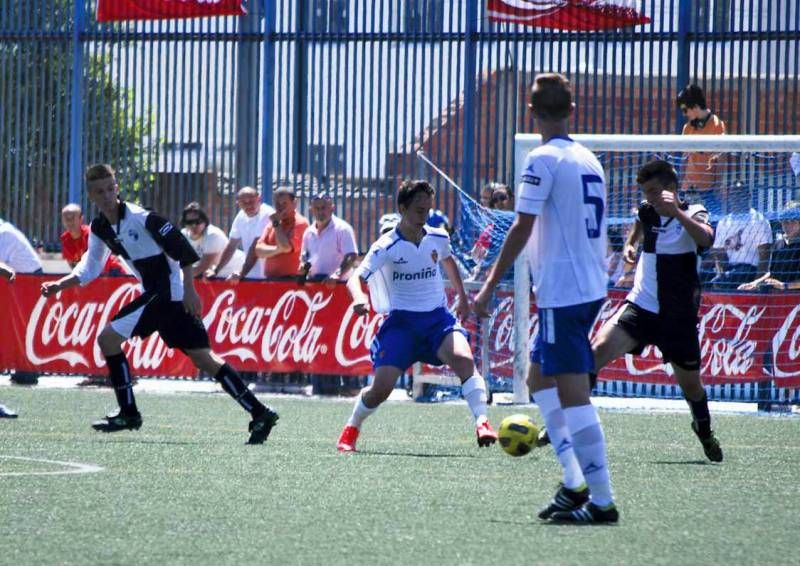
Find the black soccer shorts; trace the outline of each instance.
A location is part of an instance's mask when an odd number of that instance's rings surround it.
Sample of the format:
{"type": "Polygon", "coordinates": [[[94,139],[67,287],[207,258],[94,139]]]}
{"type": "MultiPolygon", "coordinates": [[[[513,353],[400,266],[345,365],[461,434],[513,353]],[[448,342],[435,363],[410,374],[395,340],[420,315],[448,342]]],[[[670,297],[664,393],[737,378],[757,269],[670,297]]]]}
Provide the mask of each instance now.
{"type": "Polygon", "coordinates": [[[128,338],[135,336],[144,338],[157,331],[168,347],[184,350],[204,349],[209,347],[209,339],[206,329],[200,319],[187,313],[182,302],[162,299],[157,295],[150,293],[145,293],[121,309],[112,320],[111,326],[117,333],[128,338]]]}
{"type": "Polygon", "coordinates": [[[628,353],[640,356],[646,345],[655,345],[662,353],[664,362],[670,362],[687,371],[700,370],[700,347],[696,318],[671,318],[648,311],[628,301],[616,324],[637,341],[637,346],[628,353]]]}

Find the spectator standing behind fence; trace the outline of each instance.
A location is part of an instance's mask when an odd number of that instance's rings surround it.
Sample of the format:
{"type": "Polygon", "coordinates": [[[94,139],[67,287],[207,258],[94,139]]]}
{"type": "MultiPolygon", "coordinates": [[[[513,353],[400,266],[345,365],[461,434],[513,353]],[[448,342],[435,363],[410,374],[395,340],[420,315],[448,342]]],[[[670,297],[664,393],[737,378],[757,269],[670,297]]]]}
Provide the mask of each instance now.
{"type": "MultiPolygon", "coordinates": [[[[182,232],[200,258],[193,266],[192,272],[194,277],[199,277],[218,264],[221,256],[230,241],[221,228],[210,223],[208,216],[198,202],[191,202],[183,210],[181,220],[182,232]]],[[[215,268],[216,276],[226,278],[235,272],[239,274],[244,263],[245,257],[244,252],[236,248],[230,260],[221,268],[215,268]]]]}
{"type": "MultiPolygon", "coordinates": [[[[477,239],[470,253],[475,265],[469,280],[478,281],[483,279],[491,266],[502,242],[496,235],[494,221],[486,226],[477,239]]],[[[490,182],[481,189],[481,202],[484,203],[484,192],[490,193],[488,205],[489,210],[504,210],[510,212],[514,210],[513,192],[507,185],[497,182],[490,182]]],[[[488,218],[493,218],[495,213],[487,213],[488,218]]]]}
{"type": "Polygon", "coordinates": [[[280,187],[273,192],[273,202],[276,212],[270,216],[270,221],[255,246],[256,256],[265,260],[264,275],[268,278],[294,276],[298,275],[303,235],[309,226],[308,220],[296,210],[296,203],[294,191],[291,187],[280,187]]]}
{"type": "MultiPolygon", "coordinates": [[[[722,214],[722,199],[716,191],[720,186],[719,163],[720,154],[704,152],[689,152],[687,158],[686,166],[681,186],[687,199],[691,201],[700,201],[712,215],[722,214]]],[[[688,121],[683,127],[682,135],[724,135],[726,131],[725,123],[708,108],[704,92],[698,85],[690,84],[680,91],[677,97],[677,105],[688,121]]]]}
{"type": "Polygon", "coordinates": [[[713,247],[710,254],[717,267],[717,275],[709,282],[714,289],[727,290],[735,289],[741,284],[752,281],[765,273],[769,265],[770,250],[773,239],[770,223],[762,214],[749,206],[749,200],[741,183],[736,183],[732,189],[738,194],[728,200],[731,210],[718,223],[713,247]]]}
{"type": "MultiPolygon", "coordinates": [[[[43,272],[40,258],[26,236],[13,225],[0,219],[0,261],[17,274],[42,274],[43,272]]],[[[11,382],[20,385],[35,385],[38,381],[38,373],[22,371],[16,371],[11,378],[11,382]]]]}
{"type": "Polygon", "coordinates": [[[776,242],[771,258],[769,271],[757,279],[739,286],[739,290],[770,289],[789,290],[800,289],[800,201],[789,201],[780,215],[781,227],[785,237],[776,242]]]}
{"type": "Polygon", "coordinates": [[[352,226],[334,214],[334,203],[330,193],[322,192],[312,198],[311,211],[315,221],[305,231],[302,238],[301,253],[301,273],[305,273],[310,280],[324,280],[330,283],[346,280],[357,255],[357,246],[352,226]]]}
{"type": "Polygon", "coordinates": [[[228,262],[234,257],[235,251],[241,247],[245,257],[244,262],[239,271],[234,270],[227,279],[234,284],[243,278],[252,279],[262,279],[264,275],[264,262],[255,255],[255,244],[269,222],[270,217],[275,211],[272,207],[261,201],[261,193],[254,188],[247,186],[239,190],[236,200],[240,210],[233,220],[229,234],[229,240],[221,254],[218,264],[209,268],[205,273],[206,277],[214,277],[227,266],[228,262]]]}
{"type": "MultiPolygon", "coordinates": [[[[85,222],[81,207],[77,204],[69,203],[61,210],[61,217],[64,231],[60,236],[62,248],[62,257],[72,269],[77,265],[83,255],[88,249],[88,244],[90,228],[85,222]]],[[[105,265],[104,272],[109,275],[120,276],[128,273],[115,256],[111,255],[105,265]]],[[[105,377],[102,382],[105,384],[105,377]]]]}

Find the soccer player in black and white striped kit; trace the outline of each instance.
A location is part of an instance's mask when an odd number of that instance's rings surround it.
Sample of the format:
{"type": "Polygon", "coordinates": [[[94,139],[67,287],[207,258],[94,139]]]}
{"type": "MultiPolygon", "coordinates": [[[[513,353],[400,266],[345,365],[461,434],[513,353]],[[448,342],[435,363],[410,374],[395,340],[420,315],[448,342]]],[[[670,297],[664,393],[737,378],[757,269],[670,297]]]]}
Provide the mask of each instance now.
{"type": "Polygon", "coordinates": [[[613,360],[627,353],[639,355],[646,345],[655,345],[661,351],[665,363],[670,363],[693,416],[691,426],[701,443],[707,458],[715,462],[722,462],[723,452],[712,429],[707,397],[700,376],[701,353],[697,326],[701,292],[698,270],[699,252],[713,244],[714,232],[709,222],[709,214],[703,204],[686,204],[677,197],[678,177],[671,164],[662,160],[655,160],[643,166],[638,172],[637,183],[641,186],[645,199],[639,206],[637,221],[625,247],[625,260],[632,264],[635,260],[636,243],[642,239],[642,253],[637,265],[633,288],[626,298],[626,304],[619,314],[605,323],[592,342],[596,373],[613,360]]]}
{"type": "Polygon", "coordinates": [[[134,335],[143,338],[157,331],[168,346],[180,349],[190,358],[197,368],[213,376],[227,393],[251,414],[249,444],[262,444],[278,420],[278,414],[264,406],[249,390],[236,371],[210,349],[208,334],[200,318],[202,304],[194,286],[192,267],[199,257],[177,227],[162,217],[134,204],[120,200],[115,172],[109,165],[99,164],[88,167],[86,172],[87,194],[100,213],[92,222],[88,250],[70,274],[56,281],[44,283],[41,290],[43,296],[48,297],[70,287],[86,285],[99,276],[111,252],[123,259],[142,284],[143,294],[124,307],[98,335],[98,343],[106,361],[119,406],[119,411],[93,423],[93,429],[106,432],[141,428],[142,418],[135,403],[129,365],[121,345],[134,335]]]}

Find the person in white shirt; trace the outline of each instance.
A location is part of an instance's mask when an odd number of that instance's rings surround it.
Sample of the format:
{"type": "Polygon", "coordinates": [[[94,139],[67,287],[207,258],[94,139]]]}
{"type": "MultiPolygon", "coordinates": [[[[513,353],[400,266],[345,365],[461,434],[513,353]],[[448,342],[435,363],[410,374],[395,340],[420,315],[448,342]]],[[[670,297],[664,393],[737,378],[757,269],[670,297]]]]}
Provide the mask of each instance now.
{"type": "Polygon", "coordinates": [[[0,262],[4,263],[13,269],[16,273],[25,274],[42,274],[43,272],[41,260],[33,247],[24,234],[12,224],[0,219],[0,262]]]}
{"type": "Polygon", "coordinates": [[[516,202],[516,216],[497,259],[483,287],[475,298],[475,311],[480,316],[489,317],[488,306],[495,288],[526,244],[538,311],[539,326],[531,356],[529,383],[563,470],[563,483],[552,502],[539,513],[539,518],[556,522],[585,523],[614,523],[619,520],[610,484],[604,433],[597,412],[590,399],[589,374],[595,367],[588,334],[606,297],[606,192],[604,171],[594,154],[568,137],[568,125],[575,107],[570,82],[561,74],[539,74],[534,80],[529,105],[542,136],[542,144],[526,156],[516,202]]]}
{"type": "Polygon", "coordinates": [[[449,236],[446,231],[426,225],[433,202],[434,189],[426,180],[411,180],[402,182],[396,201],[402,219],[396,227],[379,238],[371,247],[364,260],[346,283],[353,300],[353,311],[360,316],[369,312],[369,299],[362,289],[362,283],[376,277],[386,281],[389,313],[370,346],[375,373],[373,382],[357,399],[352,413],[337,442],[337,449],[342,452],[354,452],[363,421],[387,399],[400,376],[414,363],[420,361],[434,365],[447,364],[461,380],[462,393],[475,419],[477,442],[480,447],[491,445],[498,439],[486,416],[487,397],[485,381],[475,366],[466,333],[447,308],[443,280],[439,267],[443,268],[458,295],[455,312],[463,320],[470,311],[466,292],[455,261],[451,255],[449,236]]]}
{"type": "Polygon", "coordinates": [[[352,226],[334,214],[334,201],[328,192],[320,192],[312,198],[311,212],[315,220],[303,234],[301,253],[301,270],[310,280],[323,280],[332,284],[348,278],[352,266],[357,256],[357,246],[352,226]]]}
{"type": "Polygon", "coordinates": [[[716,261],[718,274],[709,282],[714,289],[734,290],[741,284],[756,279],[768,271],[771,246],[773,242],[772,230],[769,221],[759,212],[749,206],[748,193],[741,183],[736,183],[733,188],[735,192],[728,200],[730,212],[723,217],[717,225],[714,243],[709,255],[716,261]]]}
{"type": "Polygon", "coordinates": [[[275,213],[275,209],[261,201],[261,193],[253,187],[243,187],[237,194],[237,200],[240,210],[234,218],[229,234],[229,241],[222,252],[217,265],[211,266],[205,273],[206,277],[215,277],[227,264],[233,257],[237,249],[241,248],[246,256],[240,271],[233,271],[227,280],[234,284],[243,278],[252,279],[264,279],[264,260],[257,258],[255,254],[255,244],[270,221],[270,216],[275,213]]]}
{"type": "MultiPolygon", "coordinates": [[[[218,227],[210,223],[207,215],[198,202],[191,202],[183,210],[181,219],[182,233],[200,258],[193,266],[192,272],[195,277],[200,277],[213,266],[216,266],[229,241],[224,232],[218,227]]],[[[216,277],[226,278],[233,273],[241,270],[245,257],[244,252],[237,248],[232,257],[222,268],[216,268],[216,277]]]]}

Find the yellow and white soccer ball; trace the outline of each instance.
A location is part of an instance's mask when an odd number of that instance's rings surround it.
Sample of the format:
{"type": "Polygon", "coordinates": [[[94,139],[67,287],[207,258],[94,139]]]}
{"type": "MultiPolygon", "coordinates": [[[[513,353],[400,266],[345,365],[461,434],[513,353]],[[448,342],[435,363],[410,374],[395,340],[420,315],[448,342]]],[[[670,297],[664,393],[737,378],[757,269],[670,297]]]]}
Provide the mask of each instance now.
{"type": "Polygon", "coordinates": [[[498,438],[501,448],[508,454],[512,456],[521,456],[529,453],[534,448],[539,431],[538,426],[533,422],[529,416],[522,414],[514,414],[503,419],[498,430],[498,438]]]}

